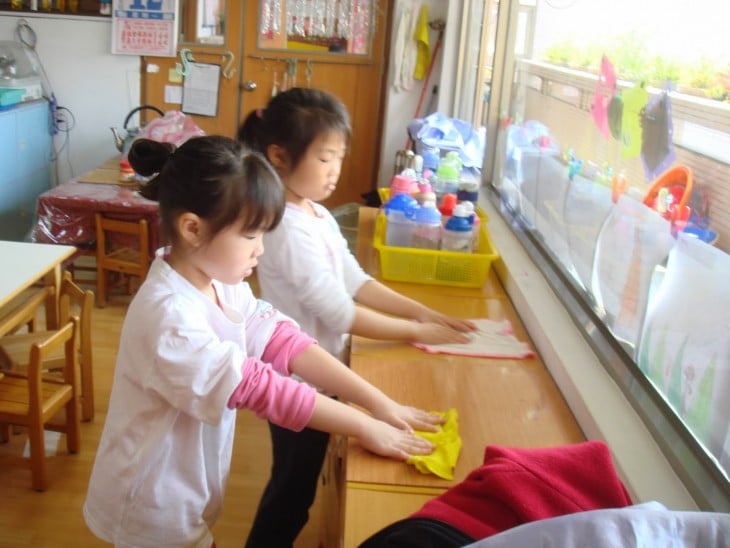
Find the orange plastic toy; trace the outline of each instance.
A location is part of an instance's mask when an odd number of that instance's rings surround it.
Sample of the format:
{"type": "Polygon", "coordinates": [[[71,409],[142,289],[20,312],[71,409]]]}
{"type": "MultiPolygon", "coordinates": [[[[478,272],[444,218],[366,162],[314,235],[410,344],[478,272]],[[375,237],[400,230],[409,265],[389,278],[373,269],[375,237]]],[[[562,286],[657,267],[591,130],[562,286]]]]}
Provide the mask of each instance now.
{"type": "Polygon", "coordinates": [[[643,199],[643,203],[654,210],[658,210],[657,203],[657,197],[661,188],[666,188],[673,198],[671,209],[682,211],[689,201],[693,187],[693,177],[691,169],[687,166],[682,165],[678,165],[669,168],[657,177],[648,190],[643,199]]]}

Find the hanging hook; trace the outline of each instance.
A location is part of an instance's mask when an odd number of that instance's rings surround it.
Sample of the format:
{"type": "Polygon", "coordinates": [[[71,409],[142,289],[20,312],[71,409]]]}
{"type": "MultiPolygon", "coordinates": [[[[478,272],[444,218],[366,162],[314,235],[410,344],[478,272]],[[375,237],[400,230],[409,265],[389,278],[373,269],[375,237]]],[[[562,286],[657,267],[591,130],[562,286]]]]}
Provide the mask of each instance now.
{"type": "Polygon", "coordinates": [[[176,72],[182,76],[187,76],[190,71],[189,63],[194,62],[191,49],[180,49],[180,55],[182,62],[182,66],[180,63],[176,63],[176,72]]]}
{"type": "Polygon", "coordinates": [[[228,61],[222,71],[222,76],[230,80],[237,70],[233,66],[234,61],[235,57],[233,53],[230,50],[225,52],[222,56],[223,62],[227,57],[228,61]]]}

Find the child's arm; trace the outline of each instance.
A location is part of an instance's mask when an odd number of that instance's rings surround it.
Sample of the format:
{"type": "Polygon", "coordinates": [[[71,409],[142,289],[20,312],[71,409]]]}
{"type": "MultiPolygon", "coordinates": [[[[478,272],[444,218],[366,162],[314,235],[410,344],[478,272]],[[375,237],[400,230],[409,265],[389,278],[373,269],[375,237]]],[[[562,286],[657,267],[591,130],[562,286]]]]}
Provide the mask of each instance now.
{"type": "Polygon", "coordinates": [[[436,425],[443,422],[442,418],[422,410],[412,407],[399,404],[340,362],[326,351],[317,345],[310,345],[290,360],[289,366],[291,371],[314,385],[343,399],[366,409],[377,418],[401,429],[408,430],[415,429],[436,431],[436,425]]]}
{"type": "Polygon", "coordinates": [[[468,338],[464,333],[475,330],[476,326],[468,320],[451,317],[433,310],[419,302],[392,290],[376,280],[370,280],[362,285],[355,296],[356,302],[372,309],[370,314],[362,307],[358,307],[351,331],[352,333],[371,338],[435,344],[458,342],[467,342],[468,338]],[[403,320],[416,320],[420,326],[403,320]],[[384,314],[397,317],[386,320],[384,314]]]}
{"type": "Polygon", "coordinates": [[[251,409],[258,417],[267,419],[283,427],[298,431],[306,426],[331,433],[358,437],[366,449],[388,458],[407,459],[410,455],[427,454],[433,451],[433,445],[426,440],[415,436],[411,431],[397,428],[374,418],[356,409],[318,393],[309,385],[277,373],[267,364],[258,359],[249,357],[245,359],[242,368],[242,379],[229,398],[227,406],[232,409],[251,409]]]}
{"type": "Polygon", "coordinates": [[[429,454],[434,450],[434,445],[422,438],[415,436],[412,432],[394,427],[387,423],[376,419],[354,408],[321,394],[317,394],[314,410],[308,426],[312,428],[339,434],[357,437],[366,449],[382,456],[397,459],[406,460],[410,455],[429,454]]]}

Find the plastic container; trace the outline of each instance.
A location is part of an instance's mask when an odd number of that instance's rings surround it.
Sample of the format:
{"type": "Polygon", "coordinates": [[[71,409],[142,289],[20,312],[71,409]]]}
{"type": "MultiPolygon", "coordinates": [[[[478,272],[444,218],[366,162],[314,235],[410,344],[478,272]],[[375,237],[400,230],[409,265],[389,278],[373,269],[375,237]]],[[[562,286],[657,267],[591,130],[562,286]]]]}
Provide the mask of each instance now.
{"type": "Polygon", "coordinates": [[[414,225],[412,239],[412,247],[417,248],[438,250],[440,245],[442,229],[441,220],[441,214],[436,207],[434,200],[428,200],[420,207],[415,210],[413,218],[414,225]]]}
{"type": "Polygon", "coordinates": [[[479,247],[479,237],[481,229],[481,221],[479,216],[476,212],[474,203],[468,201],[464,201],[463,204],[466,207],[470,214],[470,218],[472,225],[472,251],[477,251],[479,247]]]}
{"type": "Polygon", "coordinates": [[[423,145],[418,152],[419,152],[423,159],[423,167],[424,171],[428,169],[434,172],[437,170],[440,162],[440,151],[439,147],[433,146],[429,146],[423,145]]]}
{"type": "Polygon", "coordinates": [[[468,253],[472,253],[472,222],[470,218],[471,214],[468,209],[464,204],[457,204],[452,215],[445,224],[442,236],[441,249],[445,251],[450,251],[468,253]]]}
{"type": "Polygon", "coordinates": [[[360,204],[354,202],[350,202],[338,206],[331,210],[331,213],[337,222],[341,232],[347,242],[349,250],[354,254],[356,253],[358,232],[358,227],[360,204]]]}
{"type": "Polygon", "coordinates": [[[486,229],[487,216],[479,209],[480,225],[481,229],[478,253],[465,253],[413,248],[398,248],[385,245],[384,239],[387,228],[387,219],[381,215],[377,216],[373,246],[379,254],[380,271],[383,279],[393,281],[475,288],[481,287],[485,284],[492,264],[499,256],[486,229]]]}
{"type": "Polygon", "coordinates": [[[418,204],[414,198],[407,194],[403,193],[391,197],[384,206],[384,212],[387,222],[386,244],[391,246],[404,247],[411,247],[412,236],[414,225],[412,218],[414,211],[418,204]]]}

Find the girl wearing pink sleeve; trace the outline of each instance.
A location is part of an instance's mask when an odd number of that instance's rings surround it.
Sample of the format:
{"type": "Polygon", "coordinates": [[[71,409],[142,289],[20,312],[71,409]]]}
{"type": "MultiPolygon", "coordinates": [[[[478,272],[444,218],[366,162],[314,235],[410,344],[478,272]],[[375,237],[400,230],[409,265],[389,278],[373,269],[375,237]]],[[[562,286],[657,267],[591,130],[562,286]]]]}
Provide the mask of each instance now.
{"type": "Polygon", "coordinates": [[[302,332],[296,323],[254,296],[244,278],[250,275],[263,251],[262,236],[280,222],[284,207],[283,186],[263,157],[222,136],[193,137],[180,146],[141,139],[135,142],[128,155],[135,172],[152,177],[142,189],[143,196],[160,202],[161,227],[170,246],[158,251],[146,279],[131,302],[123,325],[108,411],[89,484],[84,510],[85,522],[96,536],[121,547],[186,546],[208,548],[214,544],[210,529],[220,513],[230,466],[236,409],[245,408],[279,426],[296,431],[309,428],[359,437],[365,448],[394,460],[431,452],[431,445],[412,434],[412,428],[427,428],[438,420],[424,411],[400,405],[357,376],[302,332]],[[289,376],[294,374],[368,410],[370,415],[321,395],[309,386],[289,376]]]}

